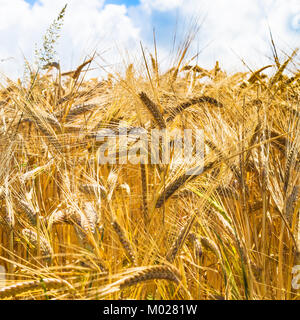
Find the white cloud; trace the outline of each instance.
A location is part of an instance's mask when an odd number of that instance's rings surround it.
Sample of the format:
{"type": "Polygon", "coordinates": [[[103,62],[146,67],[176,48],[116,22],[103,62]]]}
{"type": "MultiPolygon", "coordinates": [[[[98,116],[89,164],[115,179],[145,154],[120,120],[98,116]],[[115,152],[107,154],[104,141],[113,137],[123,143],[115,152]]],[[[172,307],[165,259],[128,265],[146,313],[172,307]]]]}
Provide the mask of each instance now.
{"type": "MultiPolygon", "coordinates": [[[[104,0],[91,0],[87,1],[75,0],[71,0],[68,4],[67,10],[59,44],[57,50],[64,69],[76,66],[87,54],[91,54],[96,49],[100,52],[108,49],[109,57],[113,58],[116,54],[115,46],[133,47],[138,45],[139,37],[139,32],[138,28],[134,26],[127,14],[127,8],[123,5],[104,5],[104,0]]],[[[36,42],[40,47],[42,37],[49,26],[56,17],[61,9],[64,5],[66,1],[58,0],[42,0],[35,3],[31,8],[24,0],[0,0],[0,37],[1,41],[0,52],[0,61],[9,57],[13,57],[14,59],[6,60],[0,63],[0,70],[4,73],[14,78],[22,75],[23,62],[22,51],[27,59],[32,60],[36,42]]]]}
{"type": "Polygon", "coordinates": [[[300,44],[300,36],[299,29],[295,28],[295,20],[300,11],[300,2],[297,0],[253,0],[249,1],[231,0],[225,1],[221,0],[207,1],[200,1],[197,6],[191,6],[196,3],[191,0],[186,0],[185,5],[181,7],[185,15],[193,14],[197,9],[201,12],[207,13],[203,28],[200,32],[200,42],[202,36],[204,41],[212,41],[212,44],[204,51],[203,58],[204,62],[208,62],[212,63],[217,59],[227,67],[233,70],[241,66],[233,51],[243,58],[253,67],[259,66],[267,61],[264,55],[270,54],[270,42],[268,25],[270,25],[275,42],[281,49],[290,52],[290,48],[294,48],[300,44]]]}
{"type": "MultiPolygon", "coordinates": [[[[177,16],[179,16],[179,22],[177,26],[177,33],[184,34],[185,26],[198,15],[200,21],[205,18],[202,26],[192,48],[194,51],[205,48],[198,58],[198,64],[206,68],[213,67],[215,61],[219,60],[222,66],[232,71],[240,70],[242,64],[235,53],[242,57],[253,68],[269,62],[265,56],[271,55],[268,25],[270,25],[275,41],[279,48],[289,52],[300,44],[300,0],[198,0],[141,0],[139,5],[128,8],[124,5],[107,5],[104,0],[69,0],[62,33],[59,43],[58,51],[64,70],[75,66],[82,61],[86,54],[91,54],[96,48],[100,53],[107,52],[103,55],[108,63],[114,63],[121,60],[120,49],[124,48],[128,49],[129,55],[134,56],[139,48],[139,40],[142,40],[145,46],[152,47],[152,27],[156,26],[159,56],[167,62],[171,60],[167,55],[170,49],[177,16]]],[[[0,0],[0,70],[6,74],[14,77],[22,75],[23,64],[22,51],[27,58],[32,59],[35,43],[41,44],[41,39],[47,28],[56,16],[67,0],[41,0],[31,6],[23,0],[0,0]],[[11,56],[15,59],[1,61],[11,56]]]]}
{"type": "Polygon", "coordinates": [[[141,0],[141,3],[145,10],[146,9],[148,11],[154,10],[161,11],[165,11],[172,10],[181,6],[184,4],[184,0],[141,0]]]}

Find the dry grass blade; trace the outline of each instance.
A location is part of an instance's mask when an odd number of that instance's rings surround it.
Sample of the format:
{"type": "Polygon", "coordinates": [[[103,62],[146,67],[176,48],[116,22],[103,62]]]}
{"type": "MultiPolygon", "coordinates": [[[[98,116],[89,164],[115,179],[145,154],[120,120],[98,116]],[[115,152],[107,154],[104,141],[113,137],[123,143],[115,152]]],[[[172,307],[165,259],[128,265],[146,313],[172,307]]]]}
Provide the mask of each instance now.
{"type": "Polygon", "coordinates": [[[143,194],[142,193],[143,207],[144,217],[144,221],[145,227],[148,223],[148,212],[147,195],[148,194],[147,187],[147,181],[146,172],[146,168],[145,164],[141,163],[140,165],[141,171],[141,178],[143,194]]]}

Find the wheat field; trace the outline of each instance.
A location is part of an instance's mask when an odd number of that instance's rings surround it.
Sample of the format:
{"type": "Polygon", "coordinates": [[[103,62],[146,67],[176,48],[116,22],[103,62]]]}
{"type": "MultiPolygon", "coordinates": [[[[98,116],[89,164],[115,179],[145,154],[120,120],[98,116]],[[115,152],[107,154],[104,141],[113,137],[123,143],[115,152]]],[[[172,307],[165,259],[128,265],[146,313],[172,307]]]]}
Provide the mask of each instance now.
{"type": "Polygon", "coordinates": [[[206,70],[184,58],[188,47],[184,47],[173,67],[163,73],[155,54],[147,56],[144,52],[141,65],[128,64],[124,73],[110,73],[101,80],[87,78],[87,72],[94,57],[87,59],[78,68],[69,72],[61,71],[59,64],[49,64],[45,70],[31,73],[27,84],[7,80],[0,90],[1,137],[0,198],[0,264],[5,268],[5,281],[0,282],[0,299],[176,299],[211,299],[215,300],[260,299],[300,299],[294,267],[300,265],[299,192],[300,185],[299,152],[299,101],[300,77],[297,51],[277,57],[268,65],[256,70],[227,74],[218,62],[212,70],[206,70]],[[123,122],[130,128],[144,128],[148,133],[152,129],[202,129],[204,138],[203,169],[199,174],[192,175],[186,174],[193,164],[179,162],[175,152],[168,163],[121,163],[121,152],[116,152],[117,163],[100,164],[98,160],[99,149],[104,142],[97,139],[98,130],[109,129],[115,132],[123,122]]]}

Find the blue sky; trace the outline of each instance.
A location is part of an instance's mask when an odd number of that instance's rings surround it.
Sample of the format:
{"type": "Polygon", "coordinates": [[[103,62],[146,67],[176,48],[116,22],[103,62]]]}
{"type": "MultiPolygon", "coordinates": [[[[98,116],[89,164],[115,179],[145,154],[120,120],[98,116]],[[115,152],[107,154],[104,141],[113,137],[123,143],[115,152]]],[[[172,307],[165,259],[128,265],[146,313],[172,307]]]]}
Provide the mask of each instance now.
{"type": "Polygon", "coordinates": [[[96,50],[99,54],[96,66],[110,65],[117,70],[123,63],[141,63],[140,40],[147,52],[153,52],[153,27],[156,32],[158,55],[162,66],[169,67],[175,59],[170,54],[175,31],[178,46],[191,25],[191,21],[198,21],[201,27],[191,47],[190,56],[200,51],[197,63],[205,68],[212,68],[216,60],[220,61],[221,66],[230,72],[241,70],[243,65],[238,57],[242,57],[253,69],[269,62],[271,52],[268,26],[270,26],[278,49],[290,53],[295,47],[300,45],[300,0],[154,0],[37,0],[0,0],[0,72],[15,78],[22,75],[24,64],[24,55],[31,63],[34,59],[35,45],[40,46],[44,33],[66,2],[68,4],[61,36],[57,45],[58,57],[63,69],[69,69],[79,64],[87,56],[96,50]]]}
{"type": "Polygon", "coordinates": [[[120,0],[107,0],[106,3],[109,4],[115,4],[119,5],[124,4],[127,6],[135,6],[139,4],[139,0],[128,0],[124,1],[120,0]]]}
{"type": "MultiPolygon", "coordinates": [[[[140,1],[138,0],[106,0],[105,3],[108,4],[122,5],[123,4],[127,6],[134,6],[138,5],[140,1]]],[[[26,2],[32,5],[33,4],[39,0],[26,0],[26,2]]]]}

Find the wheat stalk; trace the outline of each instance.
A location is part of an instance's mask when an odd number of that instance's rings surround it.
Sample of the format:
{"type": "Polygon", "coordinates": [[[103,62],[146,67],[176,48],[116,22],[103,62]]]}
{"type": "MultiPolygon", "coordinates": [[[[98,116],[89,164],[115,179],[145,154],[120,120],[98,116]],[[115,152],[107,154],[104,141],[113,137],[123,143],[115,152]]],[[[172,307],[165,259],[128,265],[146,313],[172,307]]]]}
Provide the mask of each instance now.
{"type": "Polygon", "coordinates": [[[148,213],[147,196],[148,193],[147,188],[147,184],[146,169],[145,164],[141,163],[140,165],[141,173],[142,191],[143,209],[144,223],[145,227],[148,223],[148,213]]]}

